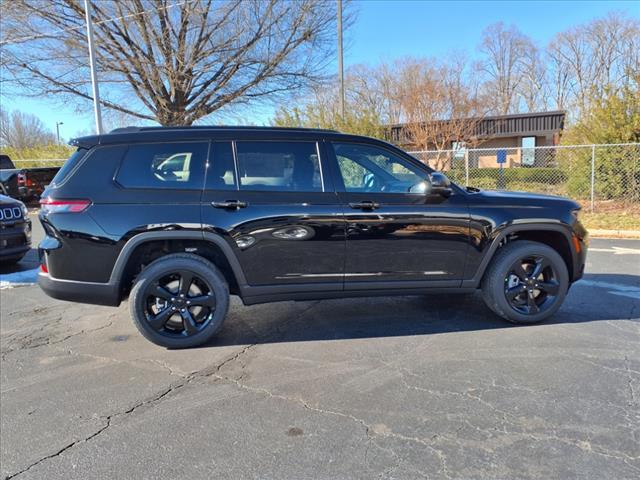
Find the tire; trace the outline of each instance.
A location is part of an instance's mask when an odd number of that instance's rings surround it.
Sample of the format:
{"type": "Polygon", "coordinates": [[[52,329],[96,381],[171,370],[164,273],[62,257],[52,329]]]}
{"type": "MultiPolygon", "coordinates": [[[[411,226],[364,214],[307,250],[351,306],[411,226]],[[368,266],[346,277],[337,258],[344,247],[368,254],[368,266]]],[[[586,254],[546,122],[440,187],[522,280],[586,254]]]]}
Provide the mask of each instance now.
{"type": "Polygon", "coordinates": [[[132,289],[129,301],[130,313],[136,327],[145,338],[158,345],[169,348],[176,349],[193,347],[206,343],[221,329],[229,307],[229,289],[225,278],[214,264],[200,256],[186,253],[179,253],[165,256],[153,262],[139,274],[132,289]]]}
{"type": "Polygon", "coordinates": [[[541,322],[553,315],[561,306],[567,293],[569,285],[569,277],[566,264],[558,252],[547,245],[531,241],[516,241],[506,245],[498,250],[484,276],[482,284],[482,295],[485,303],[495,313],[510,322],[518,324],[532,324],[541,322]],[[540,268],[540,275],[535,275],[536,268],[540,268]]]}

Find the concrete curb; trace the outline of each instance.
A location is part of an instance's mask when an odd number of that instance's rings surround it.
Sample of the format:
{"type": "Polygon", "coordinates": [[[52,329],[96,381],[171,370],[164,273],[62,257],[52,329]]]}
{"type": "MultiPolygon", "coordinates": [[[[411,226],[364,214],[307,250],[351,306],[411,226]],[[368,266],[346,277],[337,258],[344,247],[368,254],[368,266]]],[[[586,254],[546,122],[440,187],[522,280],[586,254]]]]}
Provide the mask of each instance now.
{"type": "Polygon", "coordinates": [[[624,230],[602,229],[587,229],[590,236],[596,238],[617,238],[636,239],[640,239],[640,230],[624,230]]]}

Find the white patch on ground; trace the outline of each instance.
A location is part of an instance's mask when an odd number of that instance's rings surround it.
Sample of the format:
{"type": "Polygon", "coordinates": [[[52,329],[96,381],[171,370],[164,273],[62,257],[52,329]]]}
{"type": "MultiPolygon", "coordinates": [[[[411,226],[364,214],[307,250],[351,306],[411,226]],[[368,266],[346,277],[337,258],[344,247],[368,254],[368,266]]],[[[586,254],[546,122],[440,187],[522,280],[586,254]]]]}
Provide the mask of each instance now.
{"type": "Polygon", "coordinates": [[[19,286],[33,285],[37,282],[38,268],[30,270],[17,272],[9,274],[0,274],[0,289],[4,289],[19,286]]]}
{"type": "Polygon", "coordinates": [[[640,255],[640,249],[636,249],[623,247],[614,246],[610,248],[589,248],[589,252],[607,252],[612,253],[616,255],[629,255],[627,254],[636,255],[640,255]]]}
{"type": "Polygon", "coordinates": [[[575,286],[589,286],[607,289],[610,294],[629,297],[631,298],[640,300],[640,287],[630,285],[620,284],[602,281],[585,280],[583,279],[575,283],[575,286]]]}

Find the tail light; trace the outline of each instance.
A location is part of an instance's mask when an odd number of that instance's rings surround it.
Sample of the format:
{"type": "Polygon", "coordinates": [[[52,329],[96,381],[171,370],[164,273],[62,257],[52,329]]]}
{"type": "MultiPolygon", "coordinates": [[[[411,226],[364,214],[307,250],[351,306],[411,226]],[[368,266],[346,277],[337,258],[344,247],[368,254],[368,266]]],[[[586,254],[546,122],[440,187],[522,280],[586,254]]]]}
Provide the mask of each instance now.
{"type": "Polygon", "coordinates": [[[27,182],[27,175],[24,173],[18,173],[17,176],[17,182],[19,186],[25,186],[27,182]]]}
{"type": "Polygon", "coordinates": [[[78,213],[84,211],[91,205],[91,201],[86,199],[64,200],[53,199],[48,197],[40,199],[40,204],[41,208],[44,213],[78,213]]]}

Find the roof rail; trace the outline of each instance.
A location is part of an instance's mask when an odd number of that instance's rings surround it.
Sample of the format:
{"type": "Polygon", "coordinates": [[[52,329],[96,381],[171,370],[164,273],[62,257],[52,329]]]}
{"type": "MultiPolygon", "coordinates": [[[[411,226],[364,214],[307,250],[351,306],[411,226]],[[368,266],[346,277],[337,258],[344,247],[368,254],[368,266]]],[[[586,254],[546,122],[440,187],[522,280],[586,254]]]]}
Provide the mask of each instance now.
{"type": "Polygon", "coordinates": [[[296,127],[249,126],[226,126],[212,125],[208,126],[202,125],[197,125],[195,126],[144,126],[140,127],[134,126],[130,126],[114,129],[109,132],[110,134],[140,132],[148,131],[179,130],[265,130],[288,131],[326,132],[329,133],[340,133],[336,130],[296,127]]]}

